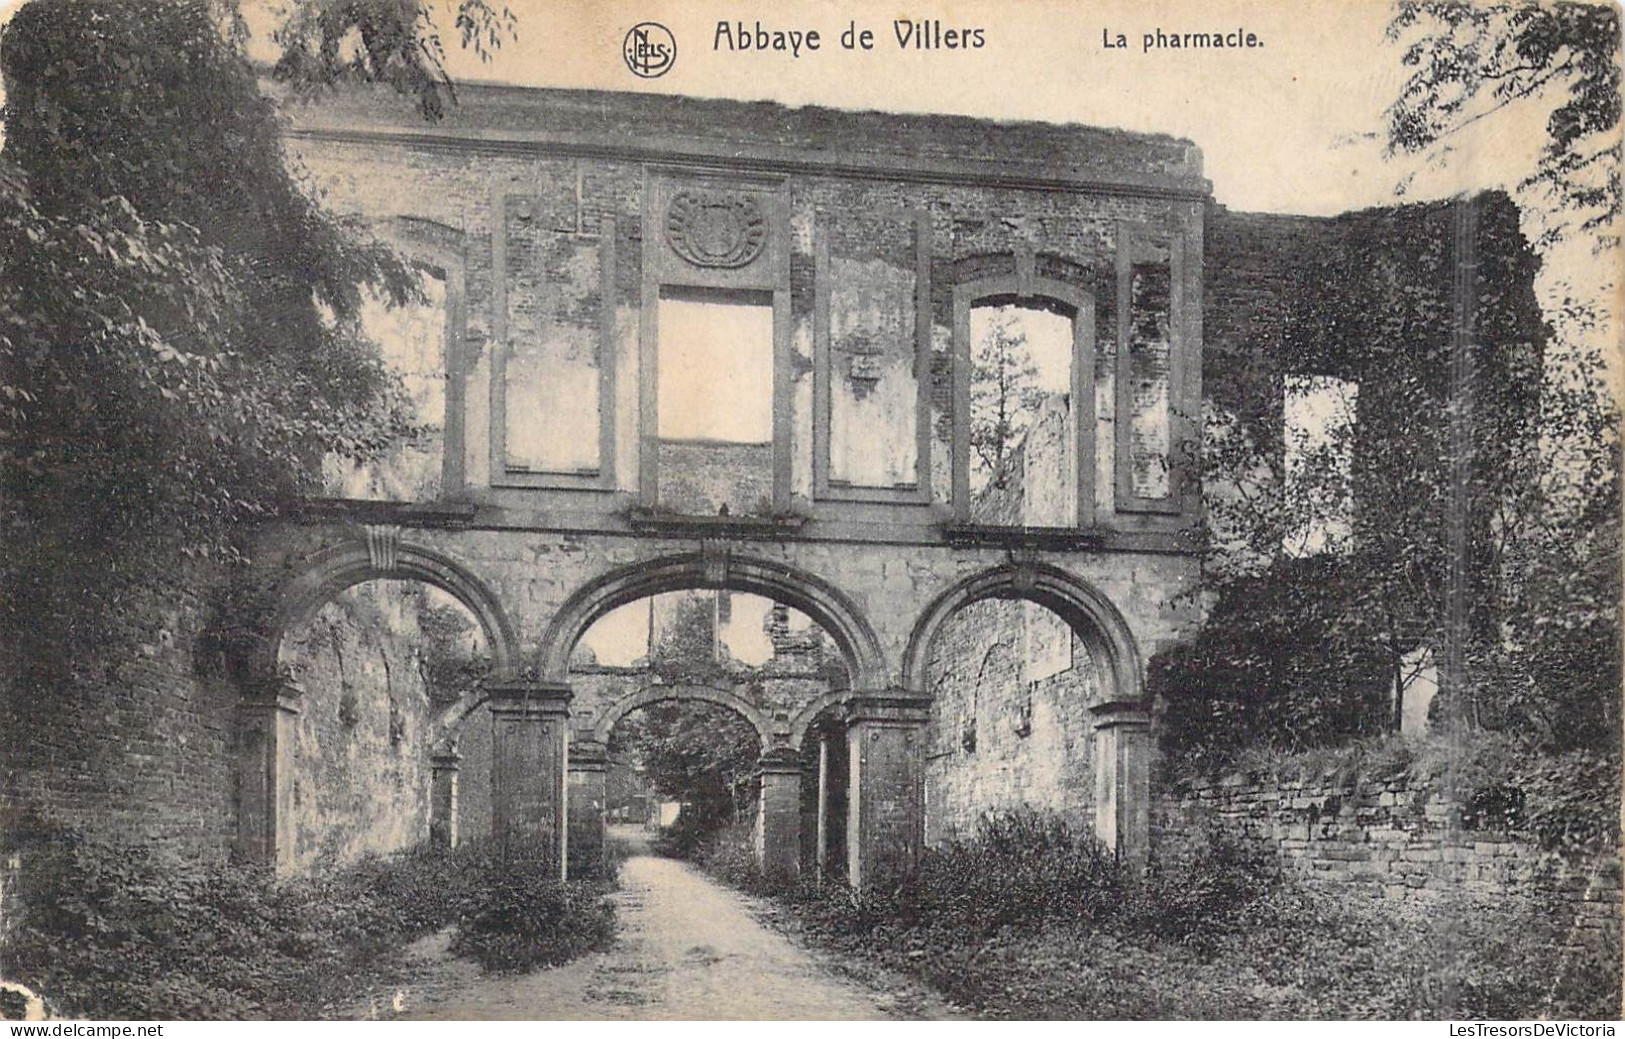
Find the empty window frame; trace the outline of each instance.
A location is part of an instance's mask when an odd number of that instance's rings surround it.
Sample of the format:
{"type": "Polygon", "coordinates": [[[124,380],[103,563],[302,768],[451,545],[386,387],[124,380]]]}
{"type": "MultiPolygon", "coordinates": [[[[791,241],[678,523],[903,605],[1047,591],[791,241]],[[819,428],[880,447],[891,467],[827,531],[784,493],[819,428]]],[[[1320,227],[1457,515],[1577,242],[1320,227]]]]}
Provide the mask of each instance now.
{"type": "Polygon", "coordinates": [[[955,291],[955,407],[954,512],[961,522],[1005,526],[1087,526],[1094,519],[1094,394],[1093,361],[1094,309],[1092,297],[1068,284],[1036,278],[1019,293],[1015,278],[994,278],[958,286],[955,291]]]}
{"type": "Polygon", "coordinates": [[[1354,501],[1352,483],[1353,446],[1359,389],[1354,382],[1323,375],[1287,375],[1284,380],[1282,413],[1284,502],[1290,521],[1282,540],[1282,549],[1289,557],[1300,558],[1323,553],[1347,551],[1352,545],[1354,501]]]}
{"type": "Polygon", "coordinates": [[[667,288],[660,294],[656,356],[656,424],[661,506],[685,513],[748,515],[771,511],[774,479],[774,306],[771,292],[667,288]]]}

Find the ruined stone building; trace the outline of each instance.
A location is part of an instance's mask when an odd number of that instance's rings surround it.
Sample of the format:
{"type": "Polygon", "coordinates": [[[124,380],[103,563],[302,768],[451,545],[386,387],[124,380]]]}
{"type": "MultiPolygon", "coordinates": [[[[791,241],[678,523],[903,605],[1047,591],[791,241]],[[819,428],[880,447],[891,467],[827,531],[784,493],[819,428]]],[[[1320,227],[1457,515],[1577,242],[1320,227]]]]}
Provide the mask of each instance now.
{"type": "MultiPolygon", "coordinates": [[[[1330,221],[1228,213],[1216,204],[1191,141],[1097,128],[474,85],[441,123],[425,124],[405,100],[361,93],[292,109],[287,142],[333,210],[359,217],[421,270],[425,303],[375,315],[374,331],[416,395],[430,432],[371,470],[328,464],[329,492],[258,533],[251,581],[269,605],[252,651],[207,658],[204,596],[156,609],[149,654],[75,718],[40,726],[11,761],[6,796],[118,832],[169,837],[200,854],[242,856],[292,870],[468,832],[541,837],[565,860],[594,854],[602,824],[606,738],[616,721],[638,706],[685,697],[725,705],[749,719],[761,739],[760,839],[765,861],[784,870],[811,864],[860,881],[969,826],[982,810],[1024,804],[1057,810],[1131,860],[1151,853],[1153,714],[1145,689],[1146,662],[1200,625],[1197,452],[1204,404],[1280,411],[1281,372],[1246,384],[1214,364],[1249,352],[1279,360],[1322,340],[1298,299],[1345,288],[1302,280],[1315,263],[1417,241],[1449,272],[1448,204],[1421,221],[1372,216],[1330,221]],[[829,654],[779,682],[660,680],[650,669],[598,663],[578,648],[592,627],[629,603],[694,589],[755,596],[811,620],[829,654]],[[424,635],[451,605],[471,621],[452,641],[489,668],[448,696],[423,663],[424,635]],[[975,329],[1019,324],[1034,372],[1001,399],[975,329]],[[116,739],[76,741],[73,732],[107,726],[116,739]],[[1027,413],[1000,428],[999,399],[1027,413]]],[[[1354,350],[1300,369],[1360,378],[1363,404],[1381,373],[1358,370],[1354,350]]]]}

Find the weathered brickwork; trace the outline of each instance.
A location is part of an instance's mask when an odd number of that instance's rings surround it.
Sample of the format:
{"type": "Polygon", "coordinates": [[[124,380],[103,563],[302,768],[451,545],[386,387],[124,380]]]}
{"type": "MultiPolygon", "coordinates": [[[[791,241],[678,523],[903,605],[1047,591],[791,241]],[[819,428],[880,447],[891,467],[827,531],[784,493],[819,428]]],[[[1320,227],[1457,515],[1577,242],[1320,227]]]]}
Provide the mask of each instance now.
{"type": "Polygon", "coordinates": [[[220,575],[208,567],[178,559],[173,545],[154,545],[154,558],[175,559],[174,568],[143,589],[110,579],[101,590],[118,608],[117,644],[84,647],[73,663],[71,691],[31,686],[27,674],[9,665],[0,667],[0,830],[8,830],[24,811],[34,810],[66,824],[117,838],[153,841],[178,854],[220,858],[230,850],[236,832],[234,724],[238,692],[228,684],[224,658],[205,641],[220,575]]]}
{"type": "MultiPolygon", "coordinates": [[[[951,617],[933,646],[930,661],[932,716],[926,753],[925,838],[928,844],[971,833],[983,813],[1024,808],[1056,812],[1082,832],[1092,827],[1095,795],[1094,722],[1089,709],[1110,696],[1093,679],[1088,648],[1058,615],[1032,602],[990,600],[970,604],[951,617]]],[[[991,523],[1022,524],[1053,513],[1075,487],[1070,448],[1071,414],[1067,400],[1051,397],[976,503],[975,512],[991,523]]]]}
{"type": "Polygon", "coordinates": [[[331,472],[343,500],[316,501],[256,533],[250,574],[277,602],[261,648],[229,661],[198,651],[212,581],[181,574],[174,596],[135,606],[144,654],[108,671],[87,647],[83,696],[69,708],[8,690],[8,719],[24,718],[29,743],[5,755],[7,805],[55,806],[72,819],[214,855],[238,852],[289,870],[402,845],[448,827],[450,743],[459,744],[459,831],[557,839],[595,824],[580,800],[603,795],[603,721],[646,676],[582,664],[576,644],[594,620],[631,601],[684,589],[727,589],[780,601],[819,621],[832,653],[777,632],[774,666],[734,681],[765,731],[763,775],[772,775],[763,859],[788,864],[787,845],[809,842],[854,881],[916,855],[928,815],[933,839],[965,829],[981,810],[1021,804],[1054,807],[1131,856],[1144,854],[1149,806],[1144,661],[1195,631],[1199,564],[1184,531],[1199,520],[1199,493],[1182,452],[1204,392],[1203,322],[1211,315],[1228,343],[1266,325],[1291,291],[1280,258],[1254,263],[1267,288],[1227,274],[1218,303],[1205,297],[1204,267],[1276,242],[1227,234],[1207,255],[1211,206],[1195,146],[1164,137],[1088,129],[579,92],[470,87],[444,125],[422,125],[407,100],[363,91],[292,111],[289,143],[332,209],[359,217],[426,271],[431,305],[380,333],[437,413],[410,478],[331,472]],[[684,439],[661,429],[659,353],[663,301],[699,297],[771,310],[770,442],[684,439]],[[969,308],[1026,301],[1073,321],[1077,381],[1050,401],[1008,467],[1002,498],[973,513],[968,483],[969,308]],[[403,602],[331,606],[350,587],[380,578],[428,582],[461,600],[479,621],[493,661],[483,686],[452,705],[430,704],[411,664],[416,622],[403,602]],[[278,676],[308,650],[302,691],[278,676]],[[300,649],[311,625],[330,634],[300,649]]]}
{"type": "Polygon", "coordinates": [[[1458,809],[1440,776],[1428,781],[1344,774],[1290,779],[1240,775],[1184,781],[1159,793],[1152,808],[1154,855],[1167,862],[1188,855],[1203,832],[1217,830],[1250,843],[1306,882],[1345,891],[1363,890],[1375,898],[1426,900],[1451,892],[1514,896],[1554,903],[1573,918],[1577,940],[1587,932],[1619,931],[1621,916],[1621,864],[1617,847],[1566,855],[1501,833],[1461,829],[1458,809]]]}
{"type": "Polygon", "coordinates": [[[669,473],[662,480],[661,506],[685,513],[715,515],[723,511],[738,516],[758,516],[772,514],[772,445],[764,444],[663,440],[659,446],[661,469],[669,473]]]}
{"type": "MultiPolygon", "coordinates": [[[[938,502],[952,495],[951,397],[954,286],[977,278],[1020,277],[1030,254],[1033,275],[1065,280],[1094,297],[1095,373],[1108,421],[1117,354],[1118,253],[1133,250],[1136,285],[1158,276],[1163,295],[1138,319],[1135,361],[1137,419],[1148,431],[1131,459],[1134,485],[1154,494],[1169,465],[1168,407],[1167,298],[1174,242],[1190,251],[1200,244],[1200,205],[1150,192],[1089,192],[804,174],[788,178],[791,494],[815,499],[816,344],[830,341],[827,478],[835,486],[894,490],[915,485],[915,424],[922,397],[929,408],[928,482],[938,502]],[[820,280],[828,284],[827,329],[817,302],[820,280]],[[916,302],[920,269],[929,280],[929,300],[916,302]],[[1136,245],[1118,242],[1124,226],[1132,227],[1136,245]],[[920,340],[932,363],[914,363],[920,340]]],[[[541,471],[580,476],[597,470],[597,425],[604,420],[613,428],[614,488],[640,490],[638,395],[645,243],[640,238],[648,174],[639,162],[500,153],[461,162],[438,135],[360,143],[329,125],[415,128],[399,105],[352,100],[305,115],[293,149],[323,185],[330,206],[378,221],[429,221],[461,234],[468,278],[466,473],[471,485],[554,485],[530,476],[541,471]],[[593,341],[601,332],[601,235],[614,220],[613,392],[599,403],[595,383],[605,362],[593,341]],[[491,451],[488,428],[543,446],[557,459],[491,451]],[[505,282],[493,284],[491,256],[503,263],[505,282]],[[499,454],[518,476],[490,472],[499,454]],[[483,422],[487,400],[507,410],[483,422]]],[[[887,135],[853,151],[856,160],[913,155],[990,159],[1016,170],[1193,177],[1195,150],[1183,142],[1067,127],[989,124],[979,146],[958,152],[936,122],[796,109],[751,138],[761,146],[795,146],[837,124],[846,140],[867,120],[890,125],[887,135]],[[1061,166],[1041,166],[1038,157],[1061,150],[1073,156],[1061,166]],[[1018,150],[989,150],[1007,138],[1018,150]]],[[[720,105],[716,120],[695,120],[698,109],[686,103],[675,123],[655,122],[665,139],[728,140],[761,112],[720,105]]],[[[715,513],[715,494],[693,494],[693,484],[715,482],[710,464],[679,450],[690,475],[681,488],[662,487],[658,507],[715,513]]],[[[459,127],[515,126],[516,100],[499,91],[476,96],[457,116],[459,127]]],[[[580,116],[600,95],[547,92],[549,132],[580,116]]],[[[662,119],[671,99],[615,97],[614,105],[662,119]]],[[[1200,263],[1188,262],[1182,271],[1184,300],[1199,298],[1200,263]]],[[[1159,521],[1108,513],[1104,522],[1132,529],[1159,521]]]]}
{"type": "Polygon", "coordinates": [[[1082,831],[1092,826],[1094,799],[1093,725],[1088,710],[1100,697],[1087,676],[1088,649],[1051,613],[1029,603],[988,601],[966,607],[945,627],[932,660],[932,721],[926,759],[926,839],[929,843],[971,833],[984,812],[1025,808],[1056,812],[1082,831]],[[1046,636],[1064,641],[1062,648],[1038,646],[1046,636]]]}

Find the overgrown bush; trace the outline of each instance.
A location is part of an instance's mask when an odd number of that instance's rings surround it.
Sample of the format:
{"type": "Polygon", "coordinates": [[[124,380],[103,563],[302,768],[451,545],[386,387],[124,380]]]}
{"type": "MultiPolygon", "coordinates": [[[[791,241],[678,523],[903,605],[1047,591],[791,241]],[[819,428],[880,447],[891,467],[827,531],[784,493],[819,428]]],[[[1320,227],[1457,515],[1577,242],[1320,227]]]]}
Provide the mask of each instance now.
{"type": "MultiPolygon", "coordinates": [[[[1053,817],[1025,811],[986,816],[970,837],[925,851],[916,874],[874,880],[862,890],[808,879],[778,892],[799,928],[824,945],[919,977],[956,1002],[993,1017],[1129,1019],[1196,1018],[1612,1018],[1619,1015],[1620,950],[1617,934],[1577,943],[1558,907],[1461,893],[1424,904],[1307,887],[1242,843],[1209,834],[1189,859],[1139,874],[1124,868],[1092,839],[1053,817]]],[[[767,889],[738,833],[709,845],[696,859],[712,873],[753,890],[767,889]]]]}
{"type": "Polygon", "coordinates": [[[0,943],[0,976],[41,992],[57,1012],[100,1018],[155,1019],[310,1018],[357,997],[388,953],[421,936],[488,912],[493,899],[529,882],[558,889],[568,917],[554,920],[537,942],[557,941],[558,953],[535,956],[538,963],[558,963],[586,949],[577,932],[599,943],[614,921],[599,885],[561,885],[504,855],[488,841],[450,851],[426,847],[311,877],[279,882],[263,869],[167,858],[144,846],[92,838],[34,819],[10,828],[3,852],[20,856],[24,866],[16,896],[23,909],[0,943]]]}
{"type": "Polygon", "coordinates": [[[460,927],[451,947],[454,953],[473,957],[489,970],[518,971],[561,964],[586,953],[607,948],[615,936],[615,913],[598,886],[560,882],[553,876],[550,864],[537,868],[516,868],[504,873],[485,888],[460,927]]]}
{"type": "Polygon", "coordinates": [[[764,875],[759,866],[754,848],[754,829],[750,824],[741,822],[712,830],[701,839],[693,841],[692,850],[686,855],[673,854],[692,839],[674,840],[661,846],[664,854],[688,859],[710,874],[737,888],[757,893],[776,893],[784,887],[764,875]]]}

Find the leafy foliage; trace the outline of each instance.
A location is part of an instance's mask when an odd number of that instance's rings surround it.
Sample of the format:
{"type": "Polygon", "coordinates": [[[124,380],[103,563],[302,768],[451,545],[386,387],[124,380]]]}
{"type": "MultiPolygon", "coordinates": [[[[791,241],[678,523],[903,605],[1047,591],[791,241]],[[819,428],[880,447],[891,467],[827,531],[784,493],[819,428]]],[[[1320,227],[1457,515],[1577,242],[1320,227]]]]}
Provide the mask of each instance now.
{"type": "Polygon", "coordinates": [[[1006,313],[994,319],[984,336],[977,341],[971,361],[971,412],[969,438],[971,448],[979,464],[977,471],[979,482],[991,481],[1002,487],[1005,461],[1021,442],[1043,397],[1038,381],[1038,371],[1023,333],[1006,313]]]}
{"type": "MultiPolygon", "coordinates": [[[[415,95],[426,118],[440,118],[447,100],[455,100],[455,85],[445,69],[446,51],[434,6],[417,0],[308,0],[288,5],[283,20],[272,35],[283,51],[272,72],[304,95],[345,83],[383,83],[402,94],[415,95]]],[[[505,5],[495,5],[486,0],[457,0],[450,10],[452,26],[462,46],[486,61],[506,41],[516,39],[516,18],[505,5]]]]}
{"type": "Polygon", "coordinates": [[[679,701],[649,706],[621,721],[611,740],[611,751],[634,753],[643,765],[652,788],[665,799],[685,804],[667,844],[672,853],[682,855],[716,828],[742,816],[755,797],[756,771],[761,752],[760,738],[754,727],[732,710],[701,702],[679,701]]]}
{"type": "MultiPolygon", "coordinates": [[[[1579,211],[1581,233],[1598,233],[1613,226],[1621,211],[1620,145],[1621,86],[1619,9],[1614,5],[1577,2],[1536,3],[1525,0],[1467,4],[1458,0],[1402,0],[1388,28],[1389,39],[1408,43],[1401,61],[1412,71],[1385,116],[1389,153],[1415,153],[1448,148],[1447,142],[1474,124],[1512,106],[1553,105],[1546,122],[1548,137],[1536,167],[1519,186],[1546,192],[1561,207],[1579,211]]],[[[1559,238],[1571,228],[1561,222],[1549,234],[1559,238]]],[[[1598,236],[1605,244],[1617,244],[1617,232],[1598,236]]]]}
{"type": "Polygon", "coordinates": [[[490,655],[474,640],[479,630],[478,623],[460,603],[427,603],[417,619],[422,642],[421,665],[429,697],[437,706],[454,703],[474,693],[493,667],[490,655]]]}
{"type": "MultiPolygon", "coordinates": [[[[1153,663],[1153,677],[1170,701],[1170,732],[1182,750],[1219,747],[1225,738],[1307,748],[1360,736],[1400,722],[1404,682],[1418,654],[1441,652],[1449,637],[1450,519],[1459,509],[1450,491],[1456,452],[1451,443],[1451,232],[1448,206],[1406,206],[1339,218],[1316,231],[1321,249],[1280,257],[1304,283],[1337,284],[1338,293],[1285,293],[1278,348],[1219,340],[1212,351],[1212,403],[1204,449],[1206,588],[1216,601],[1201,636],[1153,663]],[[1306,452],[1288,450],[1280,409],[1287,377],[1300,372],[1331,376],[1359,387],[1354,422],[1328,425],[1323,441],[1306,452]],[[1341,514],[1348,528],[1325,552],[1304,552],[1306,521],[1341,514]]],[[[1581,350],[1565,350],[1543,364],[1541,348],[1550,334],[1530,288],[1537,260],[1519,230],[1517,210],[1503,194],[1478,196],[1476,319],[1468,455],[1466,680],[1451,699],[1435,700],[1444,722],[1533,733],[1553,747],[1608,746],[1617,736],[1619,574],[1617,412],[1599,386],[1600,359],[1581,350]]],[[[1565,317],[1564,335],[1580,339],[1590,312],[1578,307],[1565,317]]]]}
{"type": "Polygon", "coordinates": [[[101,0],[34,0],[16,13],[0,39],[6,139],[0,162],[0,529],[6,545],[0,618],[9,634],[29,633],[37,660],[51,660],[53,642],[94,640],[96,619],[113,607],[95,593],[109,574],[138,576],[143,560],[162,570],[170,557],[133,549],[160,537],[192,554],[232,558],[231,525],[271,513],[281,499],[311,487],[324,452],[366,460],[412,427],[407,396],[359,325],[362,288],[372,285],[394,304],[413,298],[417,285],[404,266],[355,227],[323,213],[295,182],[284,157],[273,110],[258,93],[250,65],[220,33],[205,3],[179,0],[130,5],[101,0]]]}
{"type": "MultiPolygon", "coordinates": [[[[633,756],[641,764],[654,791],[666,799],[685,803],[676,832],[669,837],[685,850],[718,827],[740,816],[754,799],[756,766],[761,752],[760,738],[754,727],[734,710],[705,702],[673,701],[649,705],[619,721],[610,738],[610,753],[633,756]]],[[[649,654],[649,670],[663,682],[735,685],[741,676],[730,671],[717,644],[715,601],[710,595],[679,597],[649,654]]]]}
{"type": "Polygon", "coordinates": [[[489,970],[520,971],[561,964],[586,953],[606,949],[616,936],[614,907],[601,897],[602,890],[594,885],[569,884],[529,869],[516,869],[499,873],[470,907],[453,942],[452,952],[473,957],[489,970]]]}
{"type": "MultiPolygon", "coordinates": [[[[0,973],[44,994],[58,1012],[114,1019],[213,1019],[308,1018],[352,1003],[382,969],[388,956],[410,940],[462,921],[470,937],[455,940],[484,958],[494,936],[491,907],[523,890],[528,906],[553,905],[546,929],[508,947],[504,955],[557,964],[608,939],[614,919],[600,885],[560,885],[552,869],[533,856],[505,856],[491,843],[466,845],[453,852],[426,846],[387,859],[371,859],[323,876],[278,883],[269,873],[255,868],[169,859],[148,848],[90,837],[32,820],[8,828],[6,854],[18,854],[24,868],[17,896],[24,909],[0,945],[0,973]]],[[[540,919],[527,908],[526,923],[540,919]]]]}
{"type": "MultiPolygon", "coordinates": [[[[1135,879],[1091,842],[1052,817],[1023,812],[989,817],[972,839],[928,851],[910,883],[873,884],[861,891],[809,882],[780,894],[801,933],[850,957],[920,977],[950,998],[984,1016],[1033,1019],[1332,1018],[1512,1019],[1532,1016],[1606,1020],[1620,1013],[1618,934],[1600,934],[1592,944],[1576,944],[1556,907],[1500,897],[1449,895],[1430,905],[1350,898],[1306,887],[1234,842],[1210,836],[1190,858],[1135,879]]],[[[715,848],[707,861],[737,869],[746,860],[737,848],[715,848]]]]}

